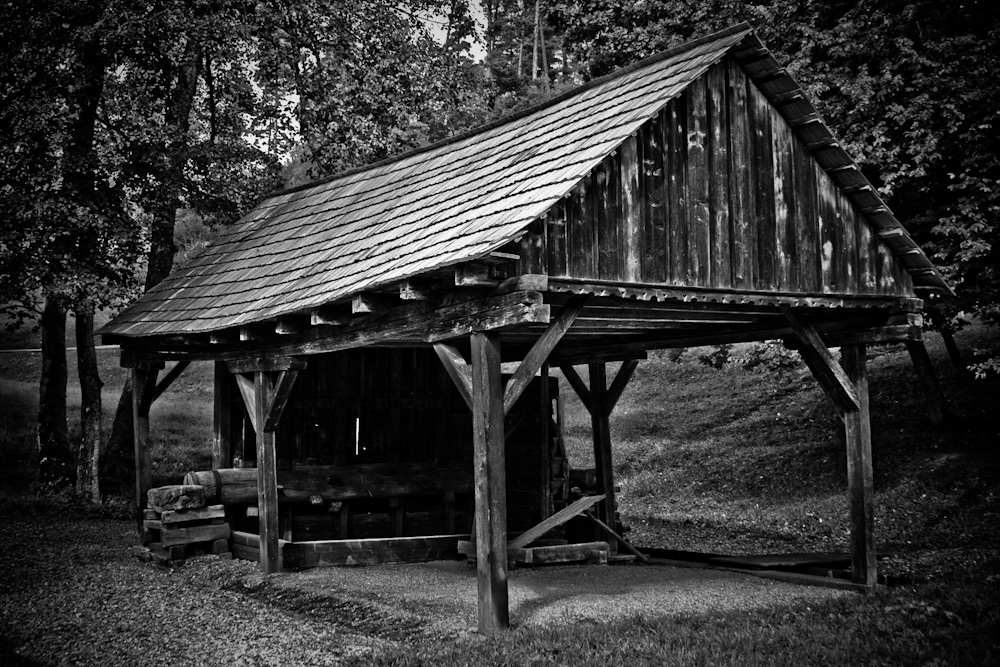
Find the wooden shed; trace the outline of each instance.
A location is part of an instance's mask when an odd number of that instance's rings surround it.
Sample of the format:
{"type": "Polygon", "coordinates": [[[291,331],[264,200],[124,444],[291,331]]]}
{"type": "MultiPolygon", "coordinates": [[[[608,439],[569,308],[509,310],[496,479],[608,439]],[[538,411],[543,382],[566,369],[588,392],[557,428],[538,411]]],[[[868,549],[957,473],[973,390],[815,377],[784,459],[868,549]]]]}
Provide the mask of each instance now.
{"type": "MultiPolygon", "coordinates": [[[[866,354],[869,343],[921,340],[921,297],[950,289],[840,145],[797,85],[745,23],[667,51],[578,88],[529,111],[409,154],[267,197],[202,255],[163,281],[103,329],[105,342],[121,344],[123,364],[134,370],[138,500],[148,486],[148,411],[164,361],[216,361],[216,468],[232,459],[236,440],[233,416],[242,395],[255,447],[261,565],[268,572],[279,567],[277,459],[287,450],[311,465],[328,441],[346,443],[323,465],[342,465],[364,456],[361,445],[382,448],[378,460],[389,477],[417,461],[436,462],[440,478],[458,479],[448,470],[465,465],[474,495],[474,535],[478,559],[480,631],[508,626],[506,554],[512,450],[505,446],[505,417],[530,385],[536,428],[516,458],[520,465],[532,448],[551,449],[551,365],[559,366],[592,415],[601,521],[613,526],[615,506],[609,416],[637,364],[650,349],[780,339],[798,348],[840,415],[846,431],[854,581],[867,586],[876,584],[866,354]],[[324,425],[304,425],[297,416],[313,400],[331,413],[324,425]],[[455,405],[464,416],[456,432],[425,414],[451,412],[455,405]],[[466,458],[443,456],[461,429],[468,429],[466,458]],[[349,429],[378,423],[371,440],[349,429]],[[296,399],[297,374],[310,388],[296,399]],[[622,362],[614,378],[606,372],[610,361],[622,362]],[[588,366],[589,386],[573,368],[588,366]]],[[[533,521],[556,509],[539,499],[533,521]]],[[[551,450],[531,470],[551,469],[551,450]]]]}

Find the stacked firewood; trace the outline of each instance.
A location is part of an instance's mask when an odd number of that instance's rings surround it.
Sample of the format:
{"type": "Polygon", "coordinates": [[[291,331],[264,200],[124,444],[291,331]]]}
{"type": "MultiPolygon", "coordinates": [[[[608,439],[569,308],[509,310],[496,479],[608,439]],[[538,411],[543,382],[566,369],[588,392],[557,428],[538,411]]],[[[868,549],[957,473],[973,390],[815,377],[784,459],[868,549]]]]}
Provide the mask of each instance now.
{"type": "Polygon", "coordinates": [[[198,549],[225,556],[229,551],[230,527],[226,520],[224,505],[206,505],[205,488],[198,485],[172,485],[149,489],[147,496],[148,509],[143,512],[143,542],[157,558],[168,561],[181,560],[193,550],[198,549]]]}

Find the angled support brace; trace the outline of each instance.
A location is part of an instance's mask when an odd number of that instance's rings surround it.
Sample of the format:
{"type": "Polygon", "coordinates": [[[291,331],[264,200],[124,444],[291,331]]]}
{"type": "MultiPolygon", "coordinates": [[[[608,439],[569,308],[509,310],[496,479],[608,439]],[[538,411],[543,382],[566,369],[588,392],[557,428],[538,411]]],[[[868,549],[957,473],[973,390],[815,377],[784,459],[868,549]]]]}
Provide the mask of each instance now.
{"type": "Polygon", "coordinates": [[[570,298],[556,319],[535,343],[506,385],[504,395],[504,413],[507,414],[533,378],[547,359],[549,355],[578,317],[587,301],[587,296],[570,298]]]}
{"type": "MultiPolygon", "coordinates": [[[[549,355],[571,326],[584,307],[587,297],[574,297],[568,301],[556,319],[538,339],[529,351],[505,386],[504,393],[504,414],[507,414],[530,383],[532,379],[546,361],[549,355]]],[[[454,346],[443,343],[434,343],[434,349],[466,404],[472,409],[472,373],[471,368],[462,355],[454,346]]]]}
{"type": "Polygon", "coordinates": [[[449,376],[452,380],[465,403],[471,410],[473,406],[472,399],[472,375],[471,368],[462,355],[454,346],[443,343],[435,343],[433,347],[449,376]]]}
{"type": "Polygon", "coordinates": [[[278,498],[275,433],[286,405],[299,370],[306,366],[305,359],[289,358],[267,358],[229,363],[229,370],[236,374],[237,383],[256,433],[258,505],[260,544],[260,568],[266,573],[278,572],[282,569],[279,541],[278,498]]]}
{"type": "Polygon", "coordinates": [[[856,391],[846,372],[833,356],[814,327],[802,317],[787,306],[781,306],[782,311],[791,326],[802,343],[800,353],[812,373],[834,404],[842,420],[846,413],[855,412],[860,409],[860,400],[856,391]]]}
{"type": "MultiPolygon", "coordinates": [[[[599,493],[606,495],[598,510],[599,520],[610,529],[616,524],[616,499],[614,483],[610,429],[610,415],[622,395],[638,365],[638,359],[630,359],[623,362],[609,387],[607,380],[606,363],[592,363],[588,365],[590,384],[589,389],[572,366],[566,365],[560,367],[564,375],[581,399],[591,416],[595,462],[599,493]]],[[[613,540],[610,544],[612,553],[617,553],[617,542],[613,540]]]]}
{"type": "Polygon", "coordinates": [[[188,366],[190,362],[186,360],[182,360],[177,362],[156,386],[152,393],[151,402],[155,402],[164,392],[188,366]]]}

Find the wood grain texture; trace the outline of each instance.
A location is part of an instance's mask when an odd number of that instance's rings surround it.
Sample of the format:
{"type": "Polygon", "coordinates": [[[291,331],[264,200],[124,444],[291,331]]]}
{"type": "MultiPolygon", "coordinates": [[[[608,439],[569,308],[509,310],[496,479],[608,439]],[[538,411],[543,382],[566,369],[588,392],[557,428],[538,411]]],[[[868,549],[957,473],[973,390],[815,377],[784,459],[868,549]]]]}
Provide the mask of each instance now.
{"type": "Polygon", "coordinates": [[[479,333],[471,335],[472,357],[473,421],[475,501],[475,518],[477,549],[477,569],[479,632],[489,636],[509,627],[509,615],[506,547],[506,483],[504,453],[504,435],[503,390],[500,365],[500,353],[496,336],[492,334],[479,333]]]}
{"type": "Polygon", "coordinates": [[[868,385],[866,366],[866,346],[862,345],[845,345],[842,349],[842,362],[854,390],[858,397],[858,409],[847,413],[844,418],[847,453],[847,467],[851,537],[852,581],[873,588],[877,582],[876,551],[874,541],[874,499],[868,385]]]}

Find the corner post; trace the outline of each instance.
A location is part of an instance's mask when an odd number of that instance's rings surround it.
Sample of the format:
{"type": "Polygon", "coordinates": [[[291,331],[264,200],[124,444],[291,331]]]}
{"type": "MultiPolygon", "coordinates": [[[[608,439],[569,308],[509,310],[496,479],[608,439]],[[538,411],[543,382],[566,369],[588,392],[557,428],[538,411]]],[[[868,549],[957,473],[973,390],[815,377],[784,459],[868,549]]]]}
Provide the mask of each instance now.
{"type": "Polygon", "coordinates": [[[232,394],[231,387],[231,376],[226,362],[216,360],[214,370],[213,436],[212,460],[214,469],[232,467],[231,427],[232,394]]]}
{"type": "Polygon", "coordinates": [[[472,353],[472,399],[474,450],[475,510],[477,562],[479,632],[487,636],[509,628],[507,560],[506,486],[504,448],[504,389],[502,379],[499,340],[495,334],[475,333],[471,335],[472,353]]]}
{"type": "Polygon", "coordinates": [[[162,363],[136,362],[131,369],[132,391],[132,408],[134,443],[135,473],[135,486],[138,526],[141,534],[143,523],[143,514],[147,501],[147,493],[151,487],[151,458],[149,416],[157,379],[158,370],[163,367],[162,363]]]}
{"type": "Polygon", "coordinates": [[[265,575],[281,571],[279,536],[276,454],[275,432],[265,427],[268,417],[268,406],[273,386],[271,374],[265,371],[259,370],[254,372],[254,407],[257,436],[257,465],[260,566],[265,575]]]}
{"type": "Polygon", "coordinates": [[[847,453],[847,469],[849,496],[849,510],[851,533],[852,576],[854,582],[873,588],[877,582],[876,553],[874,543],[874,520],[873,479],[868,385],[866,365],[866,346],[862,344],[843,345],[841,356],[844,369],[858,398],[859,409],[845,412],[844,419],[847,453]]]}
{"type": "MultiPolygon", "coordinates": [[[[607,398],[608,390],[606,367],[605,363],[590,363],[588,367],[590,378],[590,391],[593,402],[591,417],[598,494],[604,494],[605,498],[598,507],[598,518],[613,529],[616,525],[616,501],[610,430],[610,411],[607,398]]],[[[617,540],[610,539],[609,544],[612,556],[617,553],[617,540]]]]}

